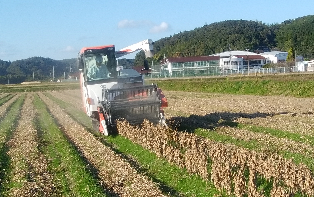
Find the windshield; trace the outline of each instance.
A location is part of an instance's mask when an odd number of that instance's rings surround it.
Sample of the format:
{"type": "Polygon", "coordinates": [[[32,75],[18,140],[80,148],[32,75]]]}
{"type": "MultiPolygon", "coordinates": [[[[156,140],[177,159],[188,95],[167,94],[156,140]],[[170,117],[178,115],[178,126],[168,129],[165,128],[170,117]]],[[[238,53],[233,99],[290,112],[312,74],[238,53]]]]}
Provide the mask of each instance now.
{"type": "Polygon", "coordinates": [[[112,78],[116,78],[117,74],[116,67],[116,63],[115,56],[110,55],[110,54],[99,53],[97,54],[89,54],[85,55],[84,59],[85,63],[85,72],[87,77],[87,81],[92,81],[106,79],[112,78]]]}

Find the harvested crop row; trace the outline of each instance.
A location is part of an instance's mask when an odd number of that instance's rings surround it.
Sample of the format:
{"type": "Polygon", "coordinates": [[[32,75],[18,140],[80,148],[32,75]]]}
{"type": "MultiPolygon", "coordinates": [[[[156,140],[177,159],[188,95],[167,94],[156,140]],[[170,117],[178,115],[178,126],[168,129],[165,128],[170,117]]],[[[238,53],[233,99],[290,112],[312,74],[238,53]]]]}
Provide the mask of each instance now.
{"type": "Polygon", "coordinates": [[[0,120],[0,156],[1,154],[0,161],[0,167],[1,165],[0,172],[0,189],[1,193],[5,191],[9,186],[8,185],[9,182],[7,178],[10,171],[10,159],[7,153],[8,151],[8,146],[6,145],[11,138],[14,130],[14,125],[16,125],[18,120],[19,120],[19,112],[21,108],[24,101],[25,95],[25,94],[18,96],[18,98],[9,106],[8,107],[6,112],[0,120]]]}
{"type": "Polygon", "coordinates": [[[33,98],[33,94],[28,93],[25,102],[20,113],[21,117],[19,121],[15,131],[12,139],[8,143],[9,151],[8,153],[11,159],[11,172],[9,176],[10,180],[13,185],[8,192],[8,196],[51,196],[54,189],[54,185],[52,179],[52,175],[49,174],[47,167],[47,161],[44,155],[41,154],[38,149],[37,135],[37,131],[34,127],[33,122],[36,112],[34,109],[32,102],[33,98]]]}
{"type": "Polygon", "coordinates": [[[8,95],[8,93],[0,93],[0,99],[8,95]]]}
{"type": "Polygon", "coordinates": [[[270,114],[291,113],[314,113],[314,103],[312,98],[297,98],[293,97],[271,96],[238,95],[227,95],[221,94],[203,93],[179,92],[166,91],[165,94],[171,104],[169,108],[177,110],[183,110],[189,112],[196,112],[200,115],[204,115],[208,113],[219,112],[240,112],[249,114],[260,113],[270,114]],[[192,103],[194,105],[188,105],[192,103]]]}
{"type": "Polygon", "coordinates": [[[65,90],[59,91],[57,92],[61,92],[61,93],[71,97],[72,98],[80,100],[82,100],[81,91],[80,89],[76,89],[72,90],[65,90]]]}
{"type": "Polygon", "coordinates": [[[64,101],[71,101],[71,104],[77,108],[79,109],[83,109],[83,105],[82,100],[81,98],[71,96],[65,93],[67,91],[52,91],[54,92],[49,92],[51,95],[55,97],[64,101]]]}
{"type": "Polygon", "coordinates": [[[132,126],[125,122],[118,122],[118,130],[120,134],[154,152],[159,156],[164,157],[170,162],[177,164],[178,166],[186,168],[189,172],[198,174],[206,180],[211,179],[217,188],[225,189],[230,195],[234,187],[234,193],[238,196],[243,196],[246,192],[250,196],[265,196],[257,189],[258,185],[257,176],[263,177],[267,180],[273,180],[271,195],[276,197],[280,193],[287,195],[292,195],[299,191],[309,195],[314,195],[314,179],[313,174],[310,169],[303,165],[298,165],[289,160],[283,158],[276,154],[264,153],[260,153],[231,145],[219,143],[190,134],[178,132],[163,128],[153,126],[146,121],[141,128],[132,126]],[[249,171],[249,179],[246,184],[246,171],[249,171]],[[210,166],[211,172],[208,171],[208,166],[210,166]]]}
{"type": "Polygon", "coordinates": [[[289,139],[283,138],[278,138],[268,134],[254,132],[243,129],[234,128],[230,127],[221,127],[213,131],[207,131],[210,132],[217,132],[217,133],[233,137],[235,139],[243,140],[247,141],[254,140],[258,141],[262,146],[262,150],[266,150],[271,148],[276,150],[283,151],[288,151],[303,154],[307,156],[308,157],[314,158],[314,148],[311,144],[297,142],[289,139]]]}
{"type": "Polygon", "coordinates": [[[64,128],[66,134],[76,145],[81,151],[88,160],[99,170],[99,175],[103,182],[108,186],[112,188],[112,190],[121,196],[164,196],[154,183],[153,183],[145,177],[139,174],[126,162],[118,156],[109,148],[103,145],[102,143],[95,139],[93,135],[87,131],[79,124],[69,117],[58,105],[54,103],[41,93],[40,98],[46,103],[50,110],[53,115],[64,128]]]}
{"type": "MultiPolygon", "coordinates": [[[[236,122],[282,130],[293,133],[298,133],[304,135],[314,135],[314,127],[312,123],[314,121],[314,117],[311,108],[314,108],[314,104],[312,100],[308,98],[294,98],[290,97],[264,96],[228,95],[205,93],[197,93],[177,92],[165,91],[165,95],[167,96],[169,103],[169,107],[165,109],[166,117],[170,118],[174,116],[182,115],[187,116],[192,114],[201,115],[211,114],[213,116],[217,115],[216,119],[225,118],[230,118],[236,122]],[[235,97],[237,101],[236,103],[244,101],[246,97],[250,97],[245,106],[233,103],[235,102],[229,99],[235,97]],[[268,112],[263,114],[262,112],[265,108],[269,108],[268,112]],[[280,114],[277,109],[279,107],[283,109],[280,114]],[[291,106],[280,106],[285,104],[287,105],[291,104],[291,106]],[[256,113],[252,114],[253,109],[256,113]],[[223,115],[229,116],[224,118],[223,115]],[[288,102],[284,100],[288,98],[288,102]],[[259,102],[259,106],[255,104],[259,102]],[[306,107],[310,105],[310,109],[306,107]],[[245,112],[248,108],[249,112],[245,112]],[[285,112],[284,109],[288,109],[285,112]]],[[[58,94],[58,96],[66,95],[70,95],[70,97],[64,97],[65,99],[69,99],[78,105],[82,102],[80,90],[76,89],[77,90],[69,90],[58,92],[53,92],[58,94]]]]}
{"type": "Polygon", "coordinates": [[[16,100],[19,96],[20,95],[16,95],[4,104],[0,106],[0,117],[2,117],[5,113],[8,107],[15,101],[16,101],[16,100]]]}
{"type": "Polygon", "coordinates": [[[56,187],[55,193],[52,195],[57,196],[105,196],[106,192],[100,184],[98,177],[91,165],[83,158],[80,152],[73,145],[72,141],[65,136],[60,126],[52,116],[48,110],[46,105],[36,94],[34,97],[34,105],[38,114],[35,120],[36,122],[36,126],[40,143],[40,150],[47,158],[49,162],[48,164],[49,170],[54,176],[54,183],[56,187]]]}
{"type": "Polygon", "coordinates": [[[165,92],[169,103],[169,107],[165,109],[166,117],[171,118],[171,117],[196,115],[198,119],[192,121],[208,121],[201,124],[216,122],[221,119],[231,121],[277,129],[293,133],[298,133],[304,135],[314,135],[313,123],[314,117],[313,111],[314,107],[314,102],[309,98],[277,97],[279,96],[258,96],[213,94],[205,93],[196,93],[180,92],[165,92]]]}
{"type": "Polygon", "coordinates": [[[275,129],[283,130],[292,133],[298,133],[304,135],[313,136],[314,134],[314,125],[312,124],[314,120],[314,115],[310,113],[311,114],[305,114],[287,113],[289,114],[284,114],[272,116],[261,117],[257,117],[253,119],[249,118],[243,118],[243,117],[236,119],[236,122],[247,124],[275,129]]]}

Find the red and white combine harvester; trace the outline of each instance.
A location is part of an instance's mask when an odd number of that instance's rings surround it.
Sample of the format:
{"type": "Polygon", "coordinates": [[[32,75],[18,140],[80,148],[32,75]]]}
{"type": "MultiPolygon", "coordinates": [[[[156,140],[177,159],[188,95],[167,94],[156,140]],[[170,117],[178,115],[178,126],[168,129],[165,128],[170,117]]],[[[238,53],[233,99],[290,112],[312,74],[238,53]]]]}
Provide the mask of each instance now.
{"type": "MultiPolygon", "coordinates": [[[[145,119],[157,124],[161,124],[166,126],[163,108],[168,106],[167,101],[161,90],[155,84],[149,85],[144,85],[144,76],[133,69],[127,69],[117,65],[117,58],[127,54],[135,52],[140,50],[144,50],[146,57],[152,57],[153,48],[153,44],[152,40],[148,39],[124,48],[119,51],[115,51],[115,46],[111,45],[91,47],[85,47],[81,49],[78,58],[78,65],[81,72],[80,79],[81,89],[85,112],[92,120],[93,128],[105,135],[109,134],[109,127],[114,126],[117,119],[124,119],[132,123],[140,123],[145,119]]],[[[144,62],[144,70],[149,70],[148,66],[144,62]]]]}

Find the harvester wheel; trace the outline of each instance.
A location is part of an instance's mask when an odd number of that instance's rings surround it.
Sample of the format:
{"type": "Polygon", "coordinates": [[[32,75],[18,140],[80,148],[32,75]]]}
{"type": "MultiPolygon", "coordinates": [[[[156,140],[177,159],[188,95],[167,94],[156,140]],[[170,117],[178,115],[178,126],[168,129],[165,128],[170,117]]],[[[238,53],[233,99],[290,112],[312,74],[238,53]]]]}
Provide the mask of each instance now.
{"type": "Polygon", "coordinates": [[[92,119],[92,125],[93,129],[97,132],[99,132],[99,120],[96,120],[92,119]]]}
{"type": "Polygon", "coordinates": [[[102,120],[101,123],[104,130],[102,132],[103,135],[108,136],[109,135],[108,128],[106,121],[107,120],[102,120]]]}
{"type": "Polygon", "coordinates": [[[160,118],[159,123],[163,126],[167,128],[169,127],[167,126],[165,117],[163,113],[160,113],[160,117],[159,115],[160,118]]]}

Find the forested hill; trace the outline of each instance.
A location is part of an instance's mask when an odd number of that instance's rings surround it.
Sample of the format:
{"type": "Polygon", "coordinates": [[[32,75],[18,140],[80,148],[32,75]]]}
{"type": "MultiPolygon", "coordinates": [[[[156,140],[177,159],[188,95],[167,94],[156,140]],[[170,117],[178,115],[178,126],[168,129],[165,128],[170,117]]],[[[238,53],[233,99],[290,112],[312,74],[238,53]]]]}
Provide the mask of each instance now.
{"type": "Polygon", "coordinates": [[[70,72],[70,68],[72,73],[73,72],[77,71],[76,58],[71,59],[59,60],[54,60],[49,58],[37,57],[31,57],[31,58],[9,62],[0,60],[0,84],[4,84],[8,82],[8,80],[12,83],[20,83],[24,81],[41,80],[51,80],[53,76],[53,69],[54,71],[54,75],[55,79],[64,77],[64,73],[66,73],[66,77],[70,72]]]}
{"type": "Polygon", "coordinates": [[[314,15],[308,15],[297,19],[284,21],[280,24],[266,24],[257,21],[237,20],[228,20],[226,21],[213,23],[190,31],[181,32],[172,36],[161,39],[154,42],[155,54],[155,59],[160,60],[163,58],[164,54],[168,57],[183,56],[191,56],[208,55],[230,50],[244,50],[255,51],[261,48],[277,49],[290,52],[292,57],[294,57],[294,52],[307,58],[314,58],[314,15]]]}

